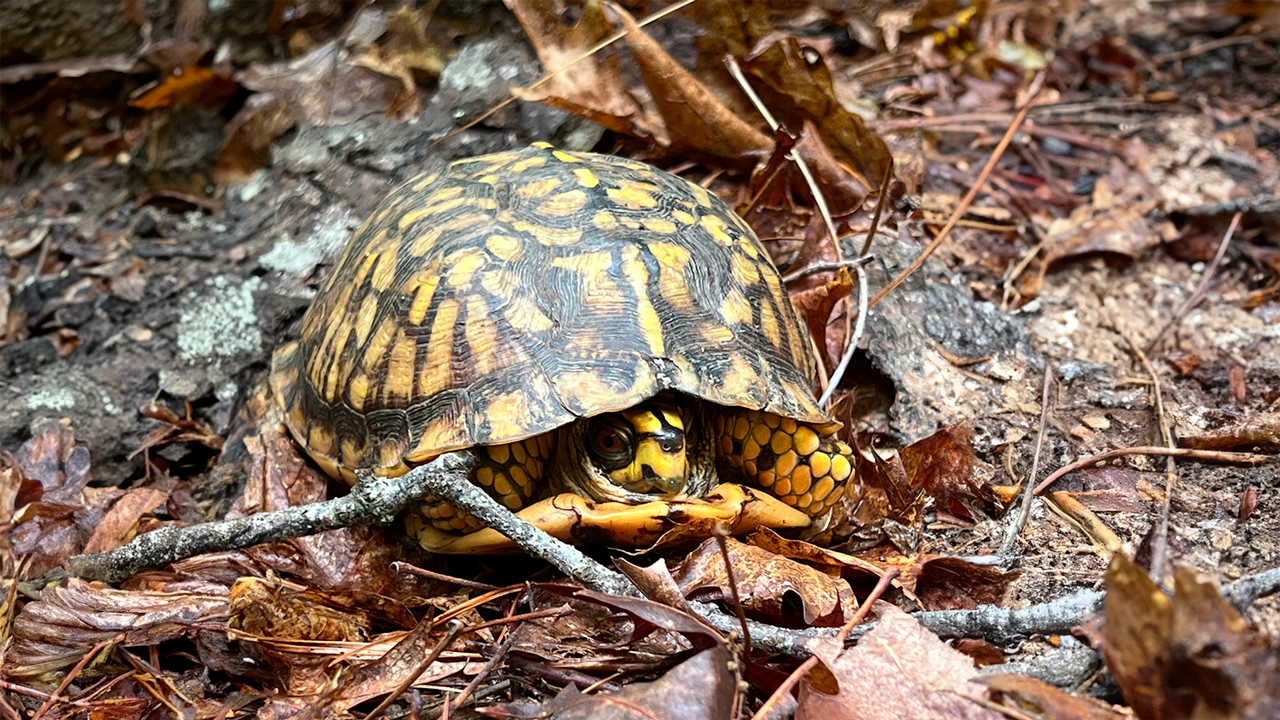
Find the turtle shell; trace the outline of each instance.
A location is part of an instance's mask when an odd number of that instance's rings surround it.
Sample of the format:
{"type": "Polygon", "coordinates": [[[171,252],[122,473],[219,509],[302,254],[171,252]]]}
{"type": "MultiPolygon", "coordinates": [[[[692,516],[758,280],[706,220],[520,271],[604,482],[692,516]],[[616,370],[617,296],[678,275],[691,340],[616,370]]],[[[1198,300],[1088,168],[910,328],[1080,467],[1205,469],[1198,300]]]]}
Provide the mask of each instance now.
{"type": "Polygon", "coordinates": [[[575,419],[627,408],[668,389],[722,405],[758,409],[800,421],[829,423],[810,390],[815,367],[810,336],[798,318],[775,267],[753,232],[725,203],[700,186],[638,162],[597,154],[565,152],[537,146],[458,161],[441,172],[421,175],[390,193],[355,235],[304,317],[299,339],[276,352],[270,382],[291,431],[327,470],[350,477],[360,467],[394,475],[448,450],[514,441],[548,432],[575,419]]]}

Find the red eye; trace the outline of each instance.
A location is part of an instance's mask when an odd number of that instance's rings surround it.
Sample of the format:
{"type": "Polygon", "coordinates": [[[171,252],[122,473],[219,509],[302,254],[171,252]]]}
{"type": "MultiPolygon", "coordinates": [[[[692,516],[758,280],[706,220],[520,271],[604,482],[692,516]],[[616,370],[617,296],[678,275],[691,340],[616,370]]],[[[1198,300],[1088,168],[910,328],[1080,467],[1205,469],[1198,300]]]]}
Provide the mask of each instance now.
{"type": "Polygon", "coordinates": [[[626,427],[621,427],[608,419],[594,421],[587,435],[588,450],[594,458],[606,468],[612,470],[627,465],[633,458],[634,449],[630,430],[626,427]]]}
{"type": "Polygon", "coordinates": [[[624,440],[616,430],[609,428],[601,428],[595,435],[594,442],[596,449],[600,452],[606,454],[615,454],[624,451],[624,440]]]}

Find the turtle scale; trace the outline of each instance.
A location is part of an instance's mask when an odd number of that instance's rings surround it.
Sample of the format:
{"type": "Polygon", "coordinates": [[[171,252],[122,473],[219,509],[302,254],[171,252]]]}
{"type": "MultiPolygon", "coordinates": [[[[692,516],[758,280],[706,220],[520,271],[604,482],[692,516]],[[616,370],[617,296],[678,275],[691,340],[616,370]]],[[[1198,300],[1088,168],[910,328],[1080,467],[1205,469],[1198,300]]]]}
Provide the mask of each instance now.
{"type": "Polygon", "coordinates": [[[395,474],[448,450],[512,442],[549,432],[576,419],[628,408],[663,391],[674,390],[715,404],[752,409],[823,426],[831,424],[809,390],[815,368],[809,339],[766,252],[747,225],[713,194],[678,177],[614,156],[564,152],[539,146],[455,162],[442,172],[413,178],[390,194],[358,230],[304,318],[299,340],[276,352],[271,381],[291,431],[326,469],[349,477],[355,468],[395,474]]]}

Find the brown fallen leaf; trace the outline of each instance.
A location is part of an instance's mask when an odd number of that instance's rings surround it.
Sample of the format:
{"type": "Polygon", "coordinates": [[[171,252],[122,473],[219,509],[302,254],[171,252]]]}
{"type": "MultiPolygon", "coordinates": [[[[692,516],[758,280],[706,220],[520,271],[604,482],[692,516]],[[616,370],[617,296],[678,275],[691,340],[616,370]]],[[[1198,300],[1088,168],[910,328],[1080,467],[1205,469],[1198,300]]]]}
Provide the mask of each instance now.
{"type": "MultiPolygon", "coordinates": [[[[822,188],[827,195],[833,215],[842,216],[857,210],[868,193],[878,187],[893,163],[888,147],[876,132],[868,128],[862,118],[850,112],[839,103],[827,65],[820,60],[811,63],[809,53],[797,37],[776,33],[758,41],[745,66],[764,102],[786,128],[797,134],[809,122],[817,129],[814,138],[821,138],[823,147],[846,172],[842,176],[856,178],[856,182],[825,183],[822,188]]],[[[801,149],[806,159],[819,164],[819,156],[801,149]]]]}
{"type": "Polygon", "coordinates": [[[823,662],[838,685],[837,694],[824,693],[807,682],[801,682],[795,720],[850,720],[889,716],[899,720],[996,720],[1005,717],[969,698],[986,698],[987,689],[976,681],[977,672],[969,658],[949,647],[896,607],[878,601],[874,607],[879,617],[878,625],[863,637],[855,647],[846,650],[834,639],[818,641],[813,646],[815,655],[823,662]]]}
{"type": "Polygon", "coordinates": [[[976,511],[998,509],[997,496],[974,471],[978,461],[972,445],[972,429],[965,423],[937,432],[904,448],[900,453],[911,485],[923,489],[938,502],[939,507],[955,515],[973,517],[976,511]]]}
{"type": "MultiPolygon", "coordinates": [[[[336,689],[332,696],[324,699],[316,698],[317,706],[329,707],[341,712],[370,699],[386,694],[401,686],[420,665],[422,660],[439,644],[444,632],[443,628],[429,620],[424,620],[379,658],[356,669],[350,679],[341,683],[335,683],[336,689]]],[[[444,678],[461,673],[476,674],[482,664],[454,658],[448,659],[440,658],[422,671],[413,682],[417,686],[437,683],[444,678]]]]}
{"type": "Polygon", "coordinates": [[[1187,567],[1174,568],[1174,597],[1166,596],[1139,567],[1117,552],[1108,570],[1104,628],[1096,639],[1105,662],[1137,716],[1145,720],[1170,720],[1184,718],[1274,718],[1280,715],[1280,646],[1270,646],[1266,638],[1249,628],[1244,618],[1223,598],[1215,582],[1187,567]]]}
{"type": "Polygon", "coordinates": [[[68,425],[50,420],[38,424],[33,430],[33,436],[21,446],[7,466],[3,476],[10,505],[4,510],[11,518],[11,528],[7,534],[13,556],[25,560],[22,579],[34,578],[62,565],[72,556],[80,553],[93,528],[99,523],[108,506],[125,492],[115,488],[87,488],[90,475],[89,453],[84,445],[75,443],[74,434],[68,425]]]}
{"type": "MultiPolygon", "coordinates": [[[[726,538],[729,560],[739,597],[746,612],[775,624],[790,626],[841,626],[856,612],[856,601],[852,590],[847,582],[761,548],[726,538]],[[794,609],[788,608],[788,593],[800,600],[801,617],[796,617],[794,609]]],[[[725,561],[716,540],[710,538],[680,562],[672,574],[685,596],[692,600],[733,602],[725,561]]]]}
{"type": "Polygon", "coordinates": [[[71,577],[65,585],[50,586],[42,592],[40,600],[24,605],[14,622],[13,644],[6,656],[5,672],[14,676],[51,678],[57,670],[74,664],[98,643],[111,642],[128,647],[152,646],[172,639],[195,636],[225,623],[228,615],[227,595],[212,595],[187,592],[167,593],[118,590],[71,577]]]}
{"type": "Polygon", "coordinates": [[[670,138],[663,153],[668,156],[713,158],[728,165],[746,169],[753,166],[766,157],[773,144],[771,137],[741,118],[696,77],[684,68],[624,10],[615,5],[610,5],[621,17],[628,45],[631,49],[638,69],[663,120],[670,138]]]}
{"type": "MultiPolygon", "coordinates": [[[[95,525],[92,533],[83,548],[83,554],[94,554],[108,551],[125,545],[136,536],[141,518],[167,501],[170,495],[170,489],[151,486],[133,488],[113,503],[100,522],[95,525]]],[[[168,486],[174,484],[171,479],[166,478],[168,486]]]]}
{"type": "Polygon", "coordinates": [[[138,410],[145,416],[163,423],[161,427],[153,429],[138,447],[128,456],[131,458],[149,449],[173,443],[196,442],[214,450],[220,450],[223,446],[223,438],[215,432],[206,422],[193,418],[190,402],[186,404],[186,418],[180,417],[164,404],[153,400],[138,410]]]}
{"type": "Polygon", "coordinates": [[[834,353],[830,352],[829,343],[829,335],[844,338],[844,324],[841,320],[832,318],[832,312],[838,303],[853,292],[855,285],[847,268],[840,268],[832,279],[821,285],[791,293],[792,302],[808,327],[817,346],[829,350],[823,354],[829,370],[834,367],[842,353],[838,347],[834,353]]]}
{"type": "Polygon", "coordinates": [[[679,718],[683,720],[719,720],[730,717],[736,691],[736,677],[729,671],[730,655],[724,646],[718,645],[694,655],[669,671],[656,681],[633,683],[615,693],[583,694],[572,684],[541,708],[543,712],[559,720],[594,719],[614,720],[650,718],[679,718]]]}
{"type": "Polygon", "coordinates": [[[1073,695],[1040,680],[1023,675],[1010,673],[985,677],[982,681],[993,690],[1000,692],[1016,701],[1018,707],[1030,709],[1046,720],[1122,720],[1131,716],[1095,698],[1073,695]]]}
{"type": "Polygon", "coordinates": [[[572,26],[566,26],[545,0],[503,0],[519,22],[548,76],[547,80],[529,88],[512,87],[512,93],[521,99],[547,104],[591,120],[613,131],[644,139],[653,138],[665,145],[669,139],[661,120],[643,107],[629,91],[616,51],[606,50],[574,63],[615,31],[612,24],[606,19],[600,2],[584,2],[578,21],[572,26]]]}
{"type": "Polygon", "coordinates": [[[199,66],[189,66],[175,70],[165,77],[141,87],[132,94],[129,105],[145,110],[154,110],[178,104],[194,105],[217,111],[241,89],[234,80],[212,69],[199,66]]]}
{"type": "Polygon", "coordinates": [[[284,102],[299,122],[318,125],[352,122],[380,114],[403,118],[411,117],[417,108],[417,94],[408,94],[402,79],[350,63],[347,51],[335,42],[328,42],[301,56],[285,62],[266,64],[254,64],[236,75],[235,79],[244,87],[257,92],[272,92],[284,102]]]}

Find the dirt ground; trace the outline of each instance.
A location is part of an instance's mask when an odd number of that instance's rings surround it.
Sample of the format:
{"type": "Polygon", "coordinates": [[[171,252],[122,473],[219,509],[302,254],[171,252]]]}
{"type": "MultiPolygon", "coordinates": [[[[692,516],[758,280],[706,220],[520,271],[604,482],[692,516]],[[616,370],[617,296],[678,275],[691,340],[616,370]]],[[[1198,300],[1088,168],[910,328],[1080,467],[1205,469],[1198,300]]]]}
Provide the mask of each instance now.
{"type": "MultiPolygon", "coordinates": [[[[859,17],[823,2],[779,4],[776,29],[808,42],[815,64],[827,63],[837,97],[877,135],[895,160],[895,186],[886,198],[864,172],[861,194],[886,205],[865,274],[873,295],[915,259],[961,203],[1041,72],[1039,102],[951,234],[920,269],[869,311],[866,330],[834,406],[847,438],[888,469],[912,443],[961,427],[964,475],[924,449],[930,492],[886,514],[911,532],[865,557],[948,557],[1005,570],[992,596],[934,605],[890,598],[907,609],[1029,608],[1084,590],[1105,590],[1110,558],[1119,552],[1149,570],[1153,551],[1168,554],[1163,578],[1185,565],[1223,584],[1280,568],[1280,52],[1280,14],[1203,4],[1064,2],[1033,8],[994,2],[970,21],[965,12],[875,6],[859,17]],[[1052,485],[1058,504],[1036,501],[1014,544],[1001,548],[1022,504],[1020,489],[1079,459],[1122,448],[1163,446],[1162,421],[1180,449],[1253,454],[1256,463],[1129,453],[1069,474],[1052,485]],[[1167,535],[1156,542],[1167,493],[1167,535]]],[[[466,126],[543,75],[552,39],[532,37],[501,3],[440,3],[428,28],[414,35],[394,4],[143,2],[94,18],[107,4],[69,3],[61,16],[18,2],[0,12],[4,128],[0,202],[0,465],[31,477],[41,438],[62,437],[55,475],[67,483],[78,446],[84,484],[72,500],[45,487],[45,502],[81,509],[35,521],[20,511],[33,492],[28,485],[2,486],[5,577],[31,581],[58,569],[74,554],[117,546],[148,528],[206,522],[269,506],[245,499],[263,450],[252,416],[274,348],[297,336],[299,320],[345,243],[390,188],[452,160],[537,143],[638,156],[703,182],[740,208],[756,190],[739,157],[679,150],[683,128],[668,115],[668,143],[626,132],[603,111],[574,114],[565,87],[548,90],[552,105],[520,101],[466,126]],[[87,544],[121,497],[142,503],[112,537],[87,544]],[[175,68],[212,68],[193,96],[164,84],[175,68]],[[140,56],[138,46],[170,39],[177,41],[140,56]]],[[[275,551],[226,565],[326,593],[351,590],[352,578],[397,553],[441,571],[498,585],[551,578],[544,565],[508,558],[456,561],[422,558],[393,527],[354,531],[324,551],[275,551]]],[[[749,215],[784,274],[829,257],[809,249],[825,231],[804,190],[785,202],[749,215]]],[[[564,664],[564,673],[508,667],[523,683],[500,699],[540,701],[585,673],[625,685],[655,670],[638,655],[669,650],[656,643],[597,666],[564,664]]],[[[586,614],[548,630],[538,667],[618,641],[586,614]]],[[[647,28],[654,41],[705,79],[698,43],[708,16],[678,13],[647,28]]],[[[238,570],[203,574],[185,565],[126,588],[180,593],[185,572],[193,593],[226,593],[238,570]]],[[[1085,647],[1045,632],[991,645],[1014,663],[1085,647]]],[[[1241,610],[1262,648],[1280,646],[1280,595],[1271,592],[1241,610]]],[[[1122,695],[1090,650],[1087,668],[1059,684],[1120,704],[1122,695]]],[[[228,703],[227,686],[284,687],[229,663],[199,694],[228,703]]],[[[868,200],[841,217],[845,257],[858,256],[875,204],[868,200]]],[[[845,351],[847,310],[823,317],[828,371],[845,351]]],[[[44,588],[10,583],[9,621],[44,588]]],[[[311,480],[311,499],[344,492],[340,483],[311,480]]],[[[463,686],[486,658],[454,659],[463,686]]],[[[179,642],[196,642],[165,637],[151,645],[153,663],[179,642]]],[[[620,77],[652,83],[642,59],[620,77]]],[[[179,658],[165,666],[193,683],[198,675],[179,658]]],[[[41,706],[7,685],[11,707],[41,706]]],[[[792,287],[793,296],[823,285],[827,274],[792,287]]],[[[751,678],[755,708],[770,684],[751,678]]],[[[661,8],[627,2],[636,18],[661,8]]]]}

